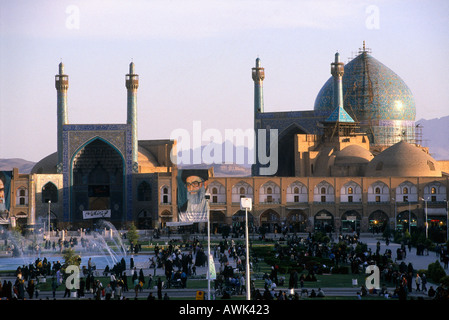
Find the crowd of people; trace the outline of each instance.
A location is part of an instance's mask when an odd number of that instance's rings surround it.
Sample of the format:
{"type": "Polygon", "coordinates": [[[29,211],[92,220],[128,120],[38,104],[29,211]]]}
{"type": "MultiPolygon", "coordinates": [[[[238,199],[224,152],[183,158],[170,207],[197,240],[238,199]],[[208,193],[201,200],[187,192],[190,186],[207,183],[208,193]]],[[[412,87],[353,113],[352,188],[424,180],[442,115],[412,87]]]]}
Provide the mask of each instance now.
{"type": "MultiPolygon", "coordinates": [[[[439,299],[448,295],[444,287],[428,287],[428,281],[425,273],[418,273],[410,262],[408,266],[404,261],[407,255],[407,249],[405,245],[398,247],[395,258],[388,246],[382,254],[379,241],[374,251],[370,249],[360,241],[357,233],[350,235],[340,235],[334,240],[331,234],[310,233],[305,237],[290,235],[281,238],[275,246],[276,255],[279,260],[287,260],[297,262],[298,268],[305,270],[306,274],[291,269],[288,285],[288,289],[298,289],[301,296],[305,281],[314,280],[316,274],[323,272],[331,272],[337,268],[347,265],[352,274],[365,273],[366,266],[374,264],[380,268],[381,282],[396,285],[396,290],[388,292],[384,284],[380,290],[368,290],[362,286],[359,292],[360,298],[370,294],[386,295],[393,297],[405,298],[413,290],[428,293],[429,297],[439,299]],[[301,262],[304,257],[328,258],[329,265],[315,264],[307,266],[301,262]]],[[[162,288],[186,288],[188,279],[196,274],[197,266],[205,267],[207,263],[207,251],[197,237],[186,243],[171,239],[165,247],[156,245],[145,269],[148,274],[144,275],[143,269],[135,266],[131,256],[129,267],[123,258],[113,266],[107,266],[103,271],[102,277],[109,277],[109,281],[99,281],[99,274],[89,258],[87,266],[82,266],[82,275],[77,293],[78,298],[88,295],[95,299],[123,299],[126,291],[134,290],[136,299],[144,288],[150,289],[157,288],[157,298],[162,299],[162,288]],[[155,279],[157,269],[163,269],[165,277],[155,279]],[[131,270],[131,274],[127,275],[126,270],[131,270]]],[[[66,275],[62,271],[63,265],[58,261],[50,262],[45,258],[31,264],[18,267],[16,271],[16,279],[14,283],[0,282],[0,298],[8,298],[15,297],[19,299],[38,297],[40,288],[39,277],[50,279],[54,298],[58,287],[62,286],[66,275]]],[[[215,289],[227,294],[243,294],[247,290],[245,274],[246,268],[246,249],[243,244],[225,238],[212,248],[214,259],[219,262],[215,284],[215,289]]],[[[285,277],[278,277],[278,267],[273,265],[270,273],[263,276],[264,288],[262,293],[250,282],[253,299],[297,299],[296,294],[289,294],[278,289],[284,286],[285,277]]],[[[78,240],[71,238],[64,242],[58,242],[60,246],[78,246],[78,240]]],[[[312,290],[306,293],[311,297],[322,296],[324,292],[312,290]]],[[[137,245],[129,249],[133,252],[142,248],[137,245]]],[[[81,238],[80,243],[83,247],[90,245],[81,238]]],[[[70,290],[66,289],[63,297],[71,296],[70,290]]],[[[44,245],[48,248],[54,248],[49,242],[44,245]]],[[[422,249],[419,254],[426,254],[422,249]]]]}

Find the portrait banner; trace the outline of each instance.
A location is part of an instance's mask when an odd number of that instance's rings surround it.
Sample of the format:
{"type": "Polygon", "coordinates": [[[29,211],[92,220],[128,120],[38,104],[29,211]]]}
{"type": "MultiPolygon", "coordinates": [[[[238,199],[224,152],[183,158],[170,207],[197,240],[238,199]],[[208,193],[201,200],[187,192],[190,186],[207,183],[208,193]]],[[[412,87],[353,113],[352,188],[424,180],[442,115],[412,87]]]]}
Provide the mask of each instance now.
{"type": "Polygon", "coordinates": [[[206,198],[206,194],[208,175],[208,169],[185,169],[178,171],[177,181],[178,189],[177,195],[178,213],[178,221],[183,222],[208,222],[208,217],[209,205],[206,198]]]}

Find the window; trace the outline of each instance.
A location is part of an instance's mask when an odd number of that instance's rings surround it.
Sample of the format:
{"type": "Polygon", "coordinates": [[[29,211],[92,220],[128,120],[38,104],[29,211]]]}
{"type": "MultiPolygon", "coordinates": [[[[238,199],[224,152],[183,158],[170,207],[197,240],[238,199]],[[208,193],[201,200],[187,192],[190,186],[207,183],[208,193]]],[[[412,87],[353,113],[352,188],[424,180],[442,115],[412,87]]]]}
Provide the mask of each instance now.
{"type": "Polygon", "coordinates": [[[351,202],[352,204],[353,200],[353,196],[348,196],[348,202],[351,202]]]}
{"type": "Polygon", "coordinates": [[[376,196],[375,199],[376,202],[382,202],[379,200],[381,200],[380,196],[376,196]]]}
{"type": "Polygon", "coordinates": [[[321,189],[321,194],[326,194],[326,189],[327,188],[323,187],[321,189]]]}
{"type": "Polygon", "coordinates": [[[212,196],[212,201],[213,203],[217,203],[218,201],[218,199],[216,195],[212,196]]]}
{"type": "Polygon", "coordinates": [[[218,191],[216,187],[215,186],[212,190],[212,194],[218,194],[218,191]]]}
{"type": "Polygon", "coordinates": [[[433,187],[431,189],[431,194],[436,194],[436,189],[437,188],[433,187]]]}
{"type": "Polygon", "coordinates": [[[409,188],[405,187],[403,189],[403,194],[408,194],[409,192],[408,193],[408,189],[409,188]]]}
{"type": "Polygon", "coordinates": [[[168,192],[168,188],[166,187],[165,186],[162,190],[162,203],[166,204],[169,203],[168,192]]]}
{"type": "Polygon", "coordinates": [[[353,189],[354,188],[350,187],[348,189],[348,194],[353,194],[353,189]]]}
{"type": "Polygon", "coordinates": [[[273,200],[272,196],[267,196],[267,202],[269,203],[273,202],[273,200]]]}
{"type": "Polygon", "coordinates": [[[436,202],[436,196],[431,196],[431,202],[436,202]]]}
{"type": "Polygon", "coordinates": [[[245,188],[244,187],[240,187],[239,193],[242,195],[246,194],[245,193],[245,188]]]}
{"type": "Polygon", "coordinates": [[[375,193],[378,194],[382,193],[381,192],[379,187],[376,187],[375,189],[375,193]]]}
{"type": "Polygon", "coordinates": [[[321,196],[321,202],[326,202],[326,196],[321,196]]]}
{"type": "Polygon", "coordinates": [[[299,202],[299,196],[295,195],[294,198],[294,202],[299,202]]]}
{"type": "Polygon", "coordinates": [[[299,194],[299,189],[300,188],[296,187],[295,186],[293,194],[294,193],[295,194],[299,194]]]}
{"type": "Polygon", "coordinates": [[[27,192],[26,188],[22,187],[18,189],[16,195],[16,204],[19,205],[26,205],[28,204],[27,197],[27,192]]]}
{"type": "Polygon", "coordinates": [[[403,196],[403,202],[408,202],[408,196],[403,196]]]}
{"type": "Polygon", "coordinates": [[[272,189],[273,188],[269,187],[267,189],[267,194],[272,194],[272,189]]]}

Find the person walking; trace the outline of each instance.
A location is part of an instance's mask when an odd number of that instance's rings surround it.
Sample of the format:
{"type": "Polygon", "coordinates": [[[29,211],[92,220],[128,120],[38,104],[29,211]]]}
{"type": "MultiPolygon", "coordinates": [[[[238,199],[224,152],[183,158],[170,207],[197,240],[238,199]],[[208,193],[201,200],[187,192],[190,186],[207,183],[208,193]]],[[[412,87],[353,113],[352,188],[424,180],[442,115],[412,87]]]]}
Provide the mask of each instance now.
{"type": "Polygon", "coordinates": [[[422,280],[418,273],[417,273],[415,278],[416,290],[417,291],[421,291],[420,287],[422,282],[422,280]]]}
{"type": "Polygon", "coordinates": [[[58,286],[56,278],[53,275],[52,280],[52,285],[51,283],[52,291],[52,295],[55,300],[56,290],[58,286]]]}
{"type": "Polygon", "coordinates": [[[108,283],[105,289],[105,300],[111,300],[112,295],[113,291],[111,284],[112,283],[108,283]]]}
{"type": "Polygon", "coordinates": [[[421,277],[422,287],[422,291],[427,292],[427,286],[426,288],[427,280],[426,275],[423,273],[421,277]]]}
{"type": "Polygon", "coordinates": [[[133,283],[135,294],[135,299],[137,299],[139,290],[140,288],[140,282],[138,278],[135,278],[133,283]]]}
{"type": "Polygon", "coordinates": [[[158,279],[157,285],[157,289],[158,299],[161,300],[162,300],[162,281],[160,277],[158,279]]]}

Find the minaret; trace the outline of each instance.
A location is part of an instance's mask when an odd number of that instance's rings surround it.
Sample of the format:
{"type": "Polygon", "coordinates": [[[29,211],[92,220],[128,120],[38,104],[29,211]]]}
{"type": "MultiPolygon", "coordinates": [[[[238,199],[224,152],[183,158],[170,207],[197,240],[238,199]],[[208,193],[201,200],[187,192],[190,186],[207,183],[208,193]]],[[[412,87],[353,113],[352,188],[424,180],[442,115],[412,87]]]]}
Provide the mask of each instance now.
{"type": "Polygon", "coordinates": [[[339,55],[338,51],[335,55],[335,62],[331,63],[331,73],[333,77],[333,105],[334,109],[339,108],[343,108],[343,91],[342,80],[344,73],[344,66],[343,62],[340,62],[339,55]]]}
{"type": "Polygon", "coordinates": [[[130,124],[132,129],[132,159],[133,171],[138,173],[138,146],[137,123],[137,91],[139,83],[139,79],[138,75],[134,73],[134,64],[132,61],[129,66],[129,74],[126,75],[127,101],[127,124],[130,124]]]}
{"type": "Polygon", "coordinates": [[[58,171],[61,171],[61,168],[63,160],[63,125],[68,124],[67,101],[67,93],[69,85],[68,82],[68,75],[64,74],[64,64],[61,62],[59,65],[59,74],[55,75],[55,85],[57,92],[57,139],[58,167],[58,171]]]}
{"type": "Polygon", "coordinates": [[[264,109],[263,96],[263,81],[265,77],[264,70],[264,68],[260,67],[260,60],[258,57],[256,60],[256,65],[252,70],[252,78],[254,82],[254,112],[257,113],[263,113],[264,109]]]}
{"type": "Polygon", "coordinates": [[[255,67],[252,70],[252,78],[254,82],[254,131],[255,138],[254,145],[254,163],[252,166],[252,175],[258,175],[259,170],[258,153],[258,129],[261,129],[261,121],[258,116],[258,114],[263,113],[264,109],[263,96],[263,81],[265,77],[264,68],[261,67],[260,60],[261,59],[257,58],[255,67]]]}
{"type": "Polygon", "coordinates": [[[344,108],[343,99],[343,88],[342,79],[344,72],[344,64],[340,61],[338,51],[335,55],[335,61],[331,65],[331,73],[333,77],[333,110],[329,117],[323,122],[324,126],[324,131],[325,137],[331,139],[335,136],[346,136],[353,135],[358,127],[358,123],[356,123],[352,117],[348,114],[344,108]]]}

